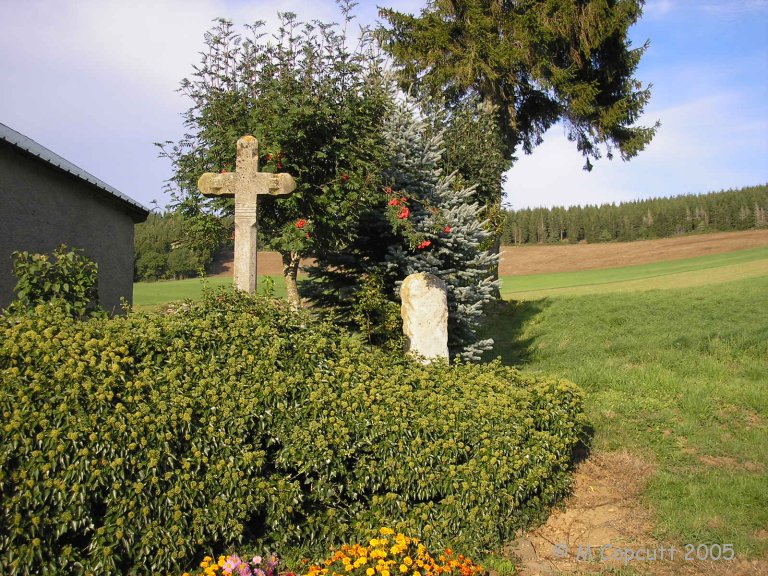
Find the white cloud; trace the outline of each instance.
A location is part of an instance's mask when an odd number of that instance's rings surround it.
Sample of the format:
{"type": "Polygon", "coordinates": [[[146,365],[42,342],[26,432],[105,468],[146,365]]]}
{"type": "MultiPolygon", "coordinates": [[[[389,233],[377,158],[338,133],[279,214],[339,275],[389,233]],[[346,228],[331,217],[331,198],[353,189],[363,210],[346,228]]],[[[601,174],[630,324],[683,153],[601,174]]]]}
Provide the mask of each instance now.
{"type": "Polygon", "coordinates": [[[617,202],[657,196],[667,196],[690,193],[701,193],[728,188],[768,182],[768,116],[743,116],[744,96],[735,92],[723,92],[664,109],[648,111],[646,118],[661,120],[662,125],[654,139],[645,150],[629,162],[599,160],[591,172],[582,171],[583,160],[575,148],[562,134],[562,128],[554,128],[547,133],[544,143],[530,156],[523,157],[509,173],[506,191],[513,208],[617,202]]]}
{"type": "Polygon", "coordinates": [[[277,12],[297,12],[303,20],[319,19],[325,21],[339,18],[333,1],[323,0],[309,4],[296,0],[238,2],[229,0],[69,0],[0,0],[4,16],[0,21],[0,78],[13,90],[0,90],[0,121],[25,134],[145,204],[161,196],[163,181],[171,176],[167,160],[159,159],[153,141],[178,140],[183,132],[180,114],[191,105],[176,91],[182,78],[190,76],[204,46],[204,36],[218,16],[231,19],[241,32],[244,24],[265,19],[268,31],[277,29],[277,12]]]}
{"type": "MultiPolygon", "coordinates": [[[[334,1],[200,0],[0,0],[0,74],[4,89],[0,91],[0,120],[34,139],[145,204],[159,197],[163,181],[170,176],[170,165],[158,157],[153,142],[182,136],[181,114],[190,104],[176,91],[182,78],[190,75],[204,46],[203,36],[218,16],[230,18],[238,27],[262,19],[275,26],[277,10],[297,12],[302,19],[339,20],[334,1]]],[[[664,125],[650,148],[628,163],[600,161],[591,174],[582,171],[583,159],[562,134],[562,129],[554,128],[531,157],[523,157],[511,172],[507,186],[514,206],[616,201],[644,196],[696,192],[768,180],[767,157],[768,91],[764,80],[749,95],[743,79],[766,70],[765,51],[734,61],[682,63],[670,70],[674,57],[652,46],[645,59],[656,64],[642,73],[655,83],[648,124],[660,118],[664,125]]],[[[646,15],[682,14],[686,10],[720,5],[763,10],[768,0],[746,0],[733,2],[656,0],[646,4],[646,15]]],[[[364,24],[375,20],[377,2],[363,1],[355,11],[364,24]]],[[[419,12],[423,0],[391,0],[383,3],[401,11],[419,12]]]]}
{"type": "Polygon", "coordinates": [[[659,17],[664,16],[673,10],[674,5],[672,0],[654,0],[647,2],[643,10],[644,16],[659,17]]]}

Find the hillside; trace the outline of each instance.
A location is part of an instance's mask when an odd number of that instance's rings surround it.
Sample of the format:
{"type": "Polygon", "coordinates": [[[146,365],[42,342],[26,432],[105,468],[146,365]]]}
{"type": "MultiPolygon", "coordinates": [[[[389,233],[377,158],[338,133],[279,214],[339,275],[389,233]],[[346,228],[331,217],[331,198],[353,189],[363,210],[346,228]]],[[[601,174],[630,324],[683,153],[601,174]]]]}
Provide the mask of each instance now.
{"type": "MultiPolygon", "coordinates": [[[[501,252],[500,276],[564,272],[617,267],[680,259],[759,247],[768,246],[768,229],[734,232],[716,233],[622,243],[577,244],[571,245],[543,245],[503,246],[501,252]]],[[[275,252],[261,252],[258,258],[258,275],[282,275],[282,266],[279,254],[275,252]]],[[[232,277],[233,251],[224,251],[217,256],[210,277],[232,277]]],[[[312,260],[305,260],[303,264],[309,264],[312,260]]]]}
{"type": "Polygon", "coordinates": [[[500,272],[500,276],[540,274],[559,272],[569,272],[605,268],[611,268],[674,260],[768,246],[768,229],[716,233],[620,243],[601,243],[595,244],[502,246],[500,272]]]}
{"type": "Polygon", "coordinates": [[[740,231],[768,227],[768,183],[734,190],[645,199],[626,202],[596,205],[510,210],[505,213],[501,240],[504,245],[577,243],[583,241],[592,243],[676,237],[683,234],[740,231]]]}

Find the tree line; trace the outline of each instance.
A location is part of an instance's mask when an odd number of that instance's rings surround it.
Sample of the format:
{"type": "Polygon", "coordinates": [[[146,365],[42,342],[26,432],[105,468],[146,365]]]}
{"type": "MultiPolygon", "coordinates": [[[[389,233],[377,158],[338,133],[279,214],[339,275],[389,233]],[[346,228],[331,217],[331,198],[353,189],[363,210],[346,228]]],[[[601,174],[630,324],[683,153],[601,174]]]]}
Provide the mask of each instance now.
{"type": "Polygon", "coordinates": [[[524,244],[629,241],[654,238],[661,238],[699,232],[734,231],[768,227],[768,184],[707,193],[702,195],[690,194],[677,196],[646,199],[628,202],[597,205],[509,210],[505,212],[501,240],[503,245],[524,244]]]}

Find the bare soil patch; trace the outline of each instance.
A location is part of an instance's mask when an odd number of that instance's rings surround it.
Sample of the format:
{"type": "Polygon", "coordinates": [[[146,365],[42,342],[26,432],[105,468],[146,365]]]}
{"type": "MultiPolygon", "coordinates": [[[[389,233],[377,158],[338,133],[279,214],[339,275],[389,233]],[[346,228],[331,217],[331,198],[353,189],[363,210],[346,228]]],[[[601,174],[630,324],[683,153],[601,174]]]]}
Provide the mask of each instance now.
{"type": "Polygon", "coordinates": [[[502,247],[500,270],[500,275],[525,275],[620,267],[687,258],[759,247],[768,246],[768,229],[717,233],[619,243],[556,245],[508,246],[502,247]]]}
{"type": "MultiPolygon", "coordinates": [[[[716,233],[620,243],[560,245],[506,246],[501,248],[500,275],[524,275],[619,267],[686,258],[759,247],[768,246],[768,229],[734,232],[716,233]]],[[[260,275],[282,275],[282,262],[278,252],[259,252],[257,267],[260,275]]],[[[214,262],[210,276],[233,276],[233,250],[220,252],[214,262]]],[[[302,260],[302,265],[311,265],[312,259],[302,260]]]]}
{"type": "MultiPolygon", "coordinates": [[[[281,275],[283,271],[281,256],[278,252],[266,251],[264,252],[259,252],[257,262],[257,275],[281,275]]],[[[215,258],[211,268],[210,277],[232,277],[234,264],[234,250],[222,250],[215,258]]],[[[302,266],[312,265],[313,259],[304,259],[300,262],[302,266]]]]}
{"type": "Polygon", "coordinates": [[[563,509],[553,511],[545,524],[520,537],[503,551],[504,555],[519,561],[519,576],[592,575],[615,574],[625,566],[637,574],[660,576],[682,575],[687,576],[754,576],[768,574],[768,560],[698,561],[685,559],[685,543],[660,542],[651,535],[654,519],[653,511],[642,502],[640,496],[655,469],[653,464],[626,451],[604,453],[594,452],[578,465],[574,473],[573,493],[565,501],[563,509]],[[644,558],[629,560],[630,555],[641,553],[644,558]]]}

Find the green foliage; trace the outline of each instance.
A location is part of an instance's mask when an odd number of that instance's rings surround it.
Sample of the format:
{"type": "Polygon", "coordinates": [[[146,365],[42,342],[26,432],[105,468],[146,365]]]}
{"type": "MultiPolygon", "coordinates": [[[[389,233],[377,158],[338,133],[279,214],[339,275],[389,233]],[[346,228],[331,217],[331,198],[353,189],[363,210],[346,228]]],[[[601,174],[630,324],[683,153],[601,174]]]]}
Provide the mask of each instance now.
{"type": "Polygon", "coordinates": [[[441,169],[444,153],[442,128],[430,133],[430,127],[420,116],[417,103],[405,98],[392,112],[385,126],[384,135],[392,160],[384,175],[391,186],[388,217],[401,238],[390,246],[386,259],[387,272],[397,283],[410,274],[421,272],[433,274],[445,281],[448,291],[448,342],[451,355],[469,361],[479,359],[481,353],[492,345],[491,341],[477,339],[476,329],[483,314],[483,306],[493,300],[498,289],[489,272],[497,261],[497,256],[484,249],[489,235],[483,211],[476,198],[476,189],[462,184],[456,173],[446,176],[441,169]]]}
{"type": "Polygon", "coordinates": [[[69,248],[62,243],[54,251],[52,255],[44,254],[32,254],[25,252],[13,252],[13,271],[18,280],[15,288],[16,300],[12,305],[17,308],[32,308],[38,304],[55,301],[63,306],[67,314],[80,317],[98,308],[98,269],[97,264],[85,257],[82,250],[69,248]]]}
{"type": "Polygon", "coordinates": [[[402,349],[403,345],[402,323],[399,305],[388,298],[384,280],[381,274],[373,272],[363,278],[361,287],[352,306],[352,319],[366,337],[367,341],[372,344],[382,344],[393,350],[402,349]]]}
{"type": "Polygon", "coordinates": [[[502,242],[508,244],[575,242],[631,241],[639,239],[660,238],[695,232],[725,231],[755,229],[768,227],[768,184],[699,195],[690,194],[667,198],[654,198],[614,204],[545,208],[526,209],[506,212],[503,225],[502,242]]]}
{"type": "Polygon", "coordinates": [[[480,206],[488,207],[500,204],[503,193],[504,174],[511,166],[512,162],[504,157],[503,142],[495,113],[484,108],[476,96],[456,104],[448,113],[435,113],[436,130],[444,132],[443,140],[444,148],[442,159],[444,174],[450,174],[456,171],[458,184],[475,187],[473,196],[480,206]]]}
{"type": "Polygon", "coordinates": [[[654,135],[656,127],[633,126],[650,97],[650,90],[632,77],[647,46],[632,49],[627,38],[628,29],[641,15],[643,0],[608,2],[601,0],[523,0],[512,2],[489,2],[485,0],[433,0],[417,17],[387,9],[380,12],[390,26],[379,30],[383,45],[401,67],[401,78],[404,86],[413,85],[418,92],[446,99],[448,106],[458,105],[468,96],[478,96],[488,112],[495,112],[503,141],[503,156],[511,161],[520,146],[528,154],[540,142],[545,131],[559,121],[564,122],[569,137],[586,158],[586,167],[591,169],[591,160],[600,158],[604,146],[609,159],[617,148],[623,160],[631,158],[644,148],[654,135]]]}
{"type": "Polygon", "coordinates": [[[182,307],[172,314],[103,318],[77,323],[58,310],[40,306],[24,315],[0,317],[0,571],[4,574],[159,573],[190,569],[195,559],[246,543],[264,549],[324,554],[327,548],[386,524],[423,537],[427,543],[477,550],[495,547],[538,516],[567,489],[570,454],[582,427],[581,390],[567,382],[530,378],[497,363],[481,366],[421,365],[395,354],[385,354],[280,302],[215,291],[200,304],[182,307]]]}
{"type": "Polygon", "coordinates": [[[180,212],[163,214],[151,213],[146,221],[135,226],[134,241],[136,260],[134,277],[136,281],[149,281],[163,279],[178,279],[196,276],[199,270],[211,262],[215,253],[223,245],[226,235],[226,231],[231,229],[231,221],[200,213],[186,213],[180,212]]]}
{"type": "MultiPolygon", "coordinates": [[[[234,164],[236,139],[248,133],[259,138],[261,171],[286,172],[295,177],[298,187],[292,195],[280,198],[266,197],[259,202],[259,231],[265,241],[292,261],[309,252],[320,254],[344,249],[356,242],[360,220],[371,208],[376,195],[382,157],[380,126],[389,102],[380,62],[365,31],[355,49],[347,45],[346,27],[352,21],[347,3],[341,3],[344,25],[300,22],[293,13],[281,13],[279,30],[274,36],[262,34],[263,21],[248,27],[247,35],[238,34],[230,21],[220,20],[207,35],[203,57],[192,78],[183,80],[181,90],[193,103],[186,115],[187,135],[179,142],[162,144],[162,154],[170,158],[174,165],[173,193],[178,209],[191,212],[232,214],[233,202],[225,199],[205,200],[197,189],[197,179],[205,172],[229,171],[234,164]],[[295,237],[293,227],[299,219],[311,219],[316,233],[295,237]]],[[[296,266],[289,266],[289,282],[295,283],[296,266]]]]}

